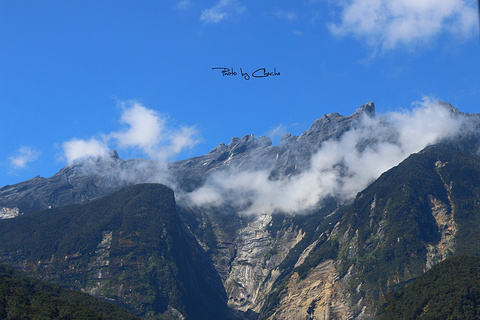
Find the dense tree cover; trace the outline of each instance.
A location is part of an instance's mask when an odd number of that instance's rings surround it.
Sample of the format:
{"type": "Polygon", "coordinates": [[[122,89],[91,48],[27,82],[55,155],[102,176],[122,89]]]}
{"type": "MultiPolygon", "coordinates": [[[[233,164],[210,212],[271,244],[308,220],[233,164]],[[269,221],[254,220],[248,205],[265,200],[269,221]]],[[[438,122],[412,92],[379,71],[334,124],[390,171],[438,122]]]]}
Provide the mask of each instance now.
{"type": "Polygon", "coordinates": [[[427,272],[408,285],[402,290],[389,295],[382,311],[379,316],[380,319],[433,319],[440,320],[469,319],[480,319],[480,257],[464,256],[457,256],[448,259],[434,266],[427,272]]]}
{"type": "Polygon", "coordinates": [[[178,311],[189,319],[208,319],[225,317],[228,311],[224,289],[210,259],[184,226],[178,215],[172,189],[156,184],[144,184],[130,187],[88,204],[68,206],[25,215],[14,219],[0,221],[0,256],[7,263],[24,267],[32,276],[48,279],[63,286],[76,289],[85,289],[94,294],[112,301],[127,308],[133,314],[149,319],[169,318],[178,311]]]}
{"type": "Polygon", "coordinates": [[[381,299],[382,293],[387,291],[390,279],[400,279],[404,281],[423,272],[427,252],[426,245],[437,243],[440,239],[440,234],[431,210],[430,195],[444,203],[449,203],[448,195],[442,180],[436,171],[435,163],[438,159],[436,150],[412,155],[400,164],[385,173],[357,196],[352,205],[346,207],[342,220],[342,228],[338,234],[337,241],[343,244],[338,257],[341,261],[340,271],[344,275],[352,264],[362,273],[357,277],[357,281],[352,282],[352,288],[366,281],[370,285],[365,287],[365,293],[374,299],[381,299]],[[349,242],[342,243],[345,232],[348,236],[349,242]]]}
{"type": "Polygon", "coordinates": [[[0,265],[0,319],[24,320],[35,319],[71,319],[86,320],[84,319],[101,320],[129,320],[140,319],[131,315],[121,308],[107,302],[99,300],[87,294],[66,289],[25,276],[5,265],[0,265]]]}

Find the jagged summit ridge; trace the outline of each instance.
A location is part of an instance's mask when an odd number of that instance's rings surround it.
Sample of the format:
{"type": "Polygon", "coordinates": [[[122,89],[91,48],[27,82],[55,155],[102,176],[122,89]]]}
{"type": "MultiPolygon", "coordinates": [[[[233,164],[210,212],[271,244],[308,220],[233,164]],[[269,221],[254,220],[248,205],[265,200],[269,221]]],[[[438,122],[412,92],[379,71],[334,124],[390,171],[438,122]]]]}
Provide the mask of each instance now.
{"type": "Polygon", "coordinates": [[[246,170],[272,170],[272,177],[285,176],[298,173],[308,168],[311,157],[321,146],[323,142],[332,139],[338,139],[347,131],[355,127],[360,121],[362,117],[375,117],[375,106],[372,101],[361,106],[351,116],[342,116],[337,113],[332,113],[328,115],[324,115],[313,123],[308,130],[299,136],[288,133],[282,137],[280,145],[272,145],[270,138],[262,136],[257,139],[252,135],[247,135],[241,138],[234,137],[228,145],[222,143],[203,156],[171,163],[170,167],[180,184],[188,190],[192,190],[203,183],[207,174],[230,167],[246,170]]]}
{"type": "Polygon", "coordinates": [[[272,145],[272,141],[267,137],[261,136],[257,140],[252,133],[243,137],[241,139],[237,137],[233,137],[228,145],[221,143],[216,147],[209,152],[209,154],[215,154],[228,152],[229,153],[236,154],[240,153],[259,147],[267,147],[272,145]]]}
{"type": "MultiPolygon", "coordinates": [[[[221,143],[205,155],[167,164],[141,159],[121,159],[114,149],[109,156],[96,159],[91,158],[68,165],[50,178],[39,177],[11,186],[6,186],[0,189],[0,207],[14,208],[20,206],[21,211],[32,211],[74,203],[87,202],[133,184],[148,182],[157,182],[166,184],[178,191],[189,193],[201,187],[214,172],[237,171],[251,172],[268,171],[270,180],[279,180],[297,175],[310,169],[312,165],[312,157],[324,146],[341,141],[346,132],[359,131],[366,122],[380,124],[370,132],[379,128],[382,132],[372,134],[355,142],[357,150],[352,150],[353,153],[367,151],[373,146],[386,142],[394,146],[399,138],[398,133],[385,122],[383,118],[376,118],[375,104],[370,102],[360,106],[353,114],[346,116],[335,113],[326,114],[315,121],[305,132],[298,136],[287,134],[283,136],[280,145],[273,145],[270,139],[262,136],[257,138],[252,135],[247,135],[241,138],[235,137],[227,144],[221,143]]],[[[435,102],[447,110],[454,116],[464,115],[448,103],[435,102]]],[[[341,162],[333,170],[341,170],[339,178],[347,177],[352,174],[341,162]]],[[[475,123],[480,123],[480,115],[468,115],[471,119],[476,119],[475,123]]]]}
{"type": "Polygon", "coordinates": [[[375,118],[375,106],[372,101],[359,107],[356,112],[348,116],[343,116],[336,113],[327,114],[316,120],[309,129],[299,136],[287,134],[282,138],[280,145],[273,145],[269,138],[262,136],[257,139],[252,135],[247,135],[241,138],[234,137],[228,145],[222,143],[205,155],[180,161],[172,162],[167,165],[160,164],[154,161],[139,159],[122,160],[114,149],[108,157],[79,161],[65,167],[52,177],[26,181],[16,185],[0,189],[0,207],[14,206],[28,195],[33,201],[20,205],[27,211],[60,206],[71,203],[84,203],[135,183],[154,182],[166,183],[178,190],[190,192],[203,185],[209,175],[216,171],[227,170],[240,170],[249,171],[268,170],[272,179],[295,175],[309,168],[312,155],[328,140],[337,140],[346,132],[360,125],[361,119],[365,117],[375,118]]]}
{"type": "MultiPolygon", "coordinates": [[[[325,134],[328,126],[341,126],[342,122],[349,123],[360,118],[360,117],[365,116],[372,118],[375,118],[375,107],[374,102],[370,102],[361,106],[350,116],[343,116],[337,113],[333,113],[325,114],[320,118],[314,121],[310,128],[300,136],[294,136],[289,133],[284,134],[281,140],[281,145],[289,141],[297,139],[302,136],[320,135],[325,134]]],[[[249,149],[253,149],[257,147],[268,147],[272,145],[271,139],[265,136],[260,136],[257,140],[252,133],[241,138],[233,137],[228,145],[221,143],[208,153],[221,153],[227,151],[240,153],[249,149]]]]}
{"type": "MultiPolygon", "coordinates": [[[[324,141],[333,138],[337,139],[346,131],[350,129],[355,122],[360,120],[361,117],[366,116],[371,118],[375,118],[375,106],[373,102],[368,103],[363,105],[356,110],[356,112],[349,116],[343,116],[337,113],[324,114],[321,118],[316,120],[306,132],[299,137],[296,137],[297,140],[302,138],[312,143],[319,141],[324,141]]],[[[292,137],[287,140],[292,142],[292,137]]]]}
{"type": "MultiPolygon", "coordinates": [[[[176,190],[188,193],[202,186],[210,175],[218,171],[240,170],[253,172],[268,171],[270,180],[277,180],[297,175],[310,169],[312,156],[329,141],[340,141],[346,132],[360,128],[365,119],[376,119],[375,105],[372,101],[361,106],[352,115],[344,116],[337,113],[329,113],[314,121],[307,131],[298,136],[287,134],[282,138],[280,145],[273,145],[270,139],[262,136],[257,138],[252,135],[247,135],[241,138],[234,137],[228,144],[221,143],[205,155],[167,164],[141,159],[122,160],[114,149],[108,157],[79,161],[67,166],[50,178],[39,177],[11,186],[6,186],[0,189],[0,207],[20,207],[21,211],[32,211],[74,203],[84,203],[130,185],[147,182],[159,182],[171,186],[176,190]]],[[[357,142],[357,148],[361,151],[376,143],[382,142],[395,143],[396,135],[386,124],[384,132],[377,136],[370,136],[365,139],[357,142]]],[[[442,104],[456,114],[459,110],[446,103],[442,104]]],[[[339,166],[335,170],[344,170],[341,174],[347,178],[350,173],[339,166]]]]}

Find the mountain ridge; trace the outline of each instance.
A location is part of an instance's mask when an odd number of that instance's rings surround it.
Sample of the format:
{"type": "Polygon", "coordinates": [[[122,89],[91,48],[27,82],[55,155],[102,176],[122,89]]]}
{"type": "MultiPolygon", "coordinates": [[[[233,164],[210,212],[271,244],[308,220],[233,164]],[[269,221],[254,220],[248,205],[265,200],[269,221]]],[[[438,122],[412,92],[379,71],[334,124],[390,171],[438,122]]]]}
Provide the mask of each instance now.
{"type": "MultiPolygon", "coordinates": [[[[475,235],[480,227],[475,199],[479,197],[480,163],[478,156],[480,115],[467,115],[448,104],[437,103],[435,108],[417,110],[419,118],[385,117],[376,118],[374,103],[367,103],[347,118],[333,112],[318,119],[300,136],[285,135],[279,146],[274,146],[268,138],[249,135],[215,147],[206,155],[170,163],[166,167],[147,160],[122,160],[114,154],[107,158],[86,160],[66,167],[52,180],[40,178],[0,189],[0,207],[7,207],[9,216],[15,216],[15,207],[24,216],[0,221],[1,228],[40,214],[36,210],[43,208],[42,217],[70,208],[62,206],[68,203],[81,203],[85,206],[108,197],[115,188],[128,190],[139,181],[148,182],[160,177],[175,182],[169,198],[175,194],[176,225],[181,226],[184,242],[190,244],[182,251],[189,256],[202,256],[197,265],[215,270],[219,305],[228,306],[234,313],[225,312],[225,316],[243,319],[289,319],[293,317],[328,317],[365,319],[376,315],[388,292],[403,282],[407,282],[450,256],[458,253],[479,254],[474,247],[480,240],[475,235]],[[282,206],[271,206],[264,210],[250,205],[265,199],[256,197],[255,192],[267,190],[251,188],[260,182],[259,186],[272,187],[266,200],[281,202],[293,194],[295,201],[308,201],[298,195],[319,183],[333,182],[333,192],[313,193],[315,202],[299,211],[282,210],[282,206]],[[214,191],[220,187],[228,188],[217,194],[219,202],[199,204],[189,201],[188,196],[198,190],[214,191]],[[377,161],[395,155],[388,170],[364,176],[371,169],[383,168],[377,161]],[[426,140],[420,135],[407,135],[417,123],[426,128],[426,140]],[[428,146],[417,149],[417,140],[426,141],[428,146]],[[440,129],[438,136],[428,137],[434,129],[440,129]],[[350,182],[360,190],[347,188],[350,182]],[[413,141],[414,149],[404,142],[413,141]],[[418,150],[410,154],[403,149],[418,150]],[[290,183],[297,183],[294,188],[288,188],[290,183]],[[29,196],[43,188],[35,197],[29,196]],[[318,167],[319,162],[329,166],[318,167]]],[[[98,251],[101,257],[104,248],[115,235],[109,228],[98,234],[91,251],[98,251]]],[[[191,316],[182,297],[174,308],[183,316],[191,316]]],[[[162,263],[172,266],[174,256],[166,256],[162,263]]],[[[178,264],[190,266],[183,270],[195,270],[194,264],[185,261],[178,264]]],[[[35,246],[20,239],[17,246],[35,246]]],[[[174,236],[177,232],[169,228],[167,235],[174,236]]],[[[62,273],[67,270],[64,266],[56,265],[62,273]]]]}
{"type": "Polygon", "coordinates": [[[364,114],[370,117],[375,115],[375,105],[371,102],[358,108],[354,114],[344,117],[337,114],[333,117],[326,115],[314,122],[306,132],[299,136],[285,135],[280,146],[273,146],[270,139],[262,136],[258,140],[252,135],[247,135],[241,138],[234,137],[228,145],[222,143],[213,149],[206,155],[171,163],[166,168],[165,164],[154,161],[141,159],[121,159],[115,149],[107,157],[85,159],[78,161],[63,168],[57,173],[49,178],[37,176],[29,180],[12,185],[0,187],[0,208],[6,208],[10,209],[19,208],[19,214],[75,203],[85,203],[135,183],[156,182],[162,179],[164,184],[169,182],[188,192],[198,188],[205,180],[207,175],[226,166],[231,166],[252,169],[267,168],[274,166],[272,176],[285,175],[298,173],[299,168],[308,166],[308,162],[314,151],[311,144],[327,140],[336,137],[349,130],[350,126],[364,114]],[[256,164],[251,165],[252,159],[257,157],[263,160],[260,167],[256,164]],[[294,154],[288,150],[294,148],[294,154]],[[297,159],[302,159],[299,164],[297,159]]]}

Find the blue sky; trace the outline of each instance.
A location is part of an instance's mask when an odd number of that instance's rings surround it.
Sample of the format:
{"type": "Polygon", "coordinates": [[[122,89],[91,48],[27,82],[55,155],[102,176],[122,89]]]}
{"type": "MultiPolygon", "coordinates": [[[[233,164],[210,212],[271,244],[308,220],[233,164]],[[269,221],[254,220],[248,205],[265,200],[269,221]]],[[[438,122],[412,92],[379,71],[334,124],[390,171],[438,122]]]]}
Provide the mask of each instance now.
{"type": "Polygon", "coordinates": [[[374,100],[379,114],[412,108],[412,104],[425,96],[449,102],[464,112],[477,113],[480,96],[480,44],[476,1],[463,0],[421,1],[404,0],[288,1],[195,0],[121,1],[0,1],[0,171],[0,186],[20,182],[38,175],[50,177],[67,164],[85,156],[101,154],[116,148],[122,158],[145,158],[167,161],[205,154],[221,142],[229,143],[231,138],[249,134],[270,136],[277,144],[282,133],[300,134],[325,113],[337,112],[347,116],[362,104],[374,100]],[[268,73],[275,70],[281,75],[245,80],[240,73],[240,68],[247,74],[264,67],[268,73]],[[237,75],[225,76],[213,67],[233,68],[237,75]]]}

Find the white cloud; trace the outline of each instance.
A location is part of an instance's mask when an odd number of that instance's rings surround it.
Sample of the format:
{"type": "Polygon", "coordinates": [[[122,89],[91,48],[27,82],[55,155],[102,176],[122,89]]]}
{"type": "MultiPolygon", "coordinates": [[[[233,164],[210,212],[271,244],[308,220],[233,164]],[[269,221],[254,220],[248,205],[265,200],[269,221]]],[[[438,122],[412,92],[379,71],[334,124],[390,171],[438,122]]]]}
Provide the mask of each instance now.
{"type": "Polygon", "coordinates": [[[199,20],[205,23],[217,23],[223,20],[225,20],[234,15],[240,14],[244,12],[246,8],[243,6],[239,5],[237,0],[220,0],[211,8],[203,10],[199,20]]]}
{"type": "Polygon", "coordinates": [[[125,130],[111,133],[110,136],[116,140],[120,148],[133,147],[138,147],[144,150],[148,153],[163,139],[162,134],[165,129],[165,125],[166,119],[160,117],[160,116],[156,111],[147,108],[138,103],[134,103],[130,108],[125,108],[120,121],[128,126],[125,130]]]}
{"type": "Polygon", "coordinates": [[[449,33],[457,37],[466,38],[473,34],[478,22],[477,12],[475,6],[475,1],[467,0],[348,0],[344,2],[339,23],[329,25],[331,32],[340,36],[353,35],[361,39],[365,39],[369,45],[382,50],[390,50],[403,45],[409,46],[430,41],[437,36],[444,33],[449,33]]]}
{"type": "Polygon", "coordinates": [[[180,153],[183,149],[187,148],[191,148],[201,142],[201,139],[199,138],[199,134],[198,130],[194,127],[188,126],[184,126],[179,129],[171,133],[169,137],[170,143],[170,149],[168,153],[173,155],[180,153]]]}
{"type": "Polygon", "coordinates": [[[82,158],[103,156],[109,153],[110,148],[127,149],[135,149],[139,150],[151,159],[165,161],[175,156],[186,149],[194,146],[201,141],[198,130],[192,126],[183,126],[178,129],[168,123],[168,119],[156,111],[135,102],[122,103],[123,112],[122,110],[121,121],[126,127],[121,130],[102,135],[102,141],[92,137],[89,141],[87,141],[75,138],[62,144],[64,156],[69,163],[82,158]]]}
{"type": "Polygon", "coordinates": [[[62,146],[65,158],[69,164],[70,164],[77,160],[82,159],[93,157],[102,157],[107,155],[109,151],[108,147],[105,142],[92,138],[88,141],[80,139],[74,138],[70,140],[63,143],[62,146]]]}
{"type": "Polygon", "coordinates": [[[216,172],[208,177],[204,185],[186,196],[193,205],[210,205],[219,206],[226,202],[234,203],[243,208],[243,213],[254,214],[269,213],[277,211],[296,213],[313,208],[325,197],[333,196],[343,200],[351,198],[384,172],[399,163],[411,154],[419,151],[428,145],[436,142],[443,138],[453,136],[459,132],[464,119],[451,113],[444,105],[426,97],[421,101],[416,103],[414,110],[390,113],[382,117],[374,118],[364,117],[356,128],[350,130],[341,136],[339,140],[333,139],[322,143],[321,148],[312,156],[309,168],[299,174],[274,180],[270,179],[270,170],[248,171],[232,168],[226,171],[216,172]]]}
{"type": "Polygon", "coordinates": [[[16,151],[15,155],[13,155],[9,157],[10,162],[10,166],[14,169],[22,169],[26,167],[28,163],[32,162],[38,159],[41,153],[37,150],[31,147],[25,146],[23,146],[16,151]]]}
{"type": "Polygon", "coordinates": [[[147,108],[138,103],[134,103],[128,108],[124,108],[121,121],[128,126],[125,130],[111,133],[108,137],[115,142],[119,148],[138,148],[152,159],[156,160],[165,161],[175,156],[185,149],[193,147],[201,141],[198,130],[192,126],[183,126],[178,129],[168,124],[167,118],[155,111],[147,108]]]}

